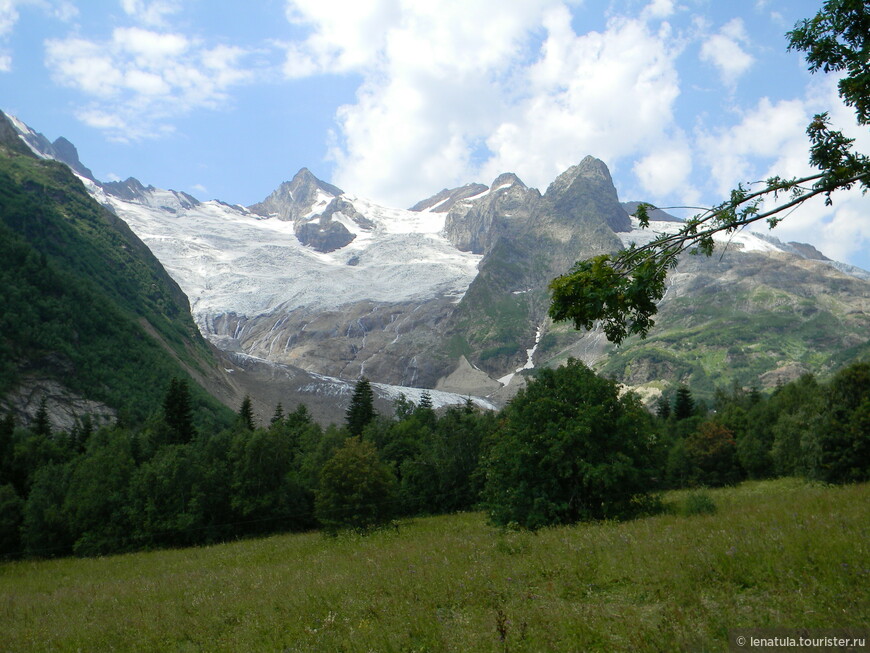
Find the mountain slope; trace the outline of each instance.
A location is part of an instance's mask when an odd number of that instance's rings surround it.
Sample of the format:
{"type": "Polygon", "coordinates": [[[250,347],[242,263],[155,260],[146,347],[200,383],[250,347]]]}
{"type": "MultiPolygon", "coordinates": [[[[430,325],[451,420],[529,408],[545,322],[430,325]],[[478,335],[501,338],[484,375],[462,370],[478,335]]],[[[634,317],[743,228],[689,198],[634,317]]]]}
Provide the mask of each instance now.
{"type": "MultiPolygon", "coordinates": [[[[33,413],[42,396],[47,398],[55,425],[70,427],[76,410],[140,422],[160,406],[167,382],[173,376],[185,375],[185,369],[202,374],[216,362],[191,319],[185,295],[147,248],[119,218],[97,205],[67,166],[51,160],[41,160],[17,147],[18,140],[0,140],[0,305],[4,306],[0,319],[0,403],[17,411],[22,419],[33,413]]],[[[198,401],[203,408],[219,411],[218,404],[199,390],[198,401]]],[[[0,113],[0,123],[8,137],[10,122],[0,113]]]]}
{"type": "Polygon", "coordinates": [[[614,251],[630,242],[646,242],[654,231],[675,228],[674,218],[662,213],[649,231],[639,230],[626,211],[637,204],[620,202],[606,165],[588,156],[554,180],[543,194],[507,172],[488,185],[474,184],[444,190],[406,210],[383,207],[328,184],[303,169],[263,201],[247,208],[217,201],[201,202],[184,193],[145,186],[134,179],[108,184],[81,177],[92,196],[123,219],[152,250],[187,295],[199,330],[220,349],[237,388],[251,387],[276,399],[269,378],[296,397],[328,397],[341,381],[365,376],[383,384],[441,389],[504,400],[521,384],[522,374],[537,366],[556,365],[573,355],[630,385],[647,387],[653,395],[669,384],[685,382],[710,393],[715,384],[774,385],[804,371],[825,372],[868,352],[870,273],[828,260],[812,247],[743,232],[727,240],[716,259],[687,257],[669,283],[656,326],[646,340],[632,339],[616,350],[598,331],[583,334],[548,320],[548,281],[569,269],[575,260],[614,251]]]}

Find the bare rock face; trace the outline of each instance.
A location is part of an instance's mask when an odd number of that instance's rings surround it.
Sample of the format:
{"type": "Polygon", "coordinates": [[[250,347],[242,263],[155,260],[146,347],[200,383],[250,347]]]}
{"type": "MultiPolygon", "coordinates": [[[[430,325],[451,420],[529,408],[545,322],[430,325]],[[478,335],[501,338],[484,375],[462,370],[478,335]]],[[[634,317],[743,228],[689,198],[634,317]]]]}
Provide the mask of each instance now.
{"type": "Polygon", "coordinates": [[[595,157],[587,156],[577,165],[570,168],[559,176],[547,189],[545,197],[559,216],[566,220],[579,222],[592,220],[602,221],[615,232],[631,232],[631,222],[628,214],[620,203],[608,169],[604,163],[595,157]]]}
{"type": "Polygon", "coordinates": [[[354,240],[355,236],[345,226],[338,222],[319,221],[302,224],[296,230],[297,237],[301,243],[323,253],[328,253],[346,246],[354,240]]]}
{"type": "Polygon", "coordinates": [[[439,213],[446,213],[455,205],[462,200],[471,198],[487,191],[488,187],[482,184],[476,183],[471,183],[458,188],[450,189],[444,189],[438,193],[427,199],[419,202],[410,208],[411,211],[429,211],[439,213]]]}
{"type": "Polygon", "coordinates": [[[4,397],[2,409],[11,411],[19,423],[27,425],[33,422],[44,400],[51,428],[57,431],[69,431],[78,424],[80,419],[89,416],[96,425],[109,424],[115,420],[116,412],[106,405],[77,395],[55,380],[49,379],[28,379],[12,392],[4,397]]]}
{"type": "Polygon", "coordinates": [[[438,380],[435,389],[459,394],[489,396],[501,388],[502,384],[492,378],[485,372],[472,366],[465,356],[460,356],[459,362],[454,370],[448,375],[438,380]]]}
{"type": "Polygon", "coordinates": [[[501,234],[505,232],[506,222],[525,221],[532,215],[540,199],[540,193],[535,189],[529,189],[513,172],[498,176],[485,195],[473,200],[466,199],[455,202],[449,211],[445,223],[444,234],[458,249],[479,254],[487,253],[501,234]]]}
{"type": "Polygon", "coordinates": [[[276,216],[283,220],[296,221],[313,212],[318,213],[317,209],[325,209],[331,199],[343,194],[342,190],[316,178],[307,168],[303,168],[288,182],[284,182],[264,200],[248,207],[251,212],[265,216],[276,216]]]}

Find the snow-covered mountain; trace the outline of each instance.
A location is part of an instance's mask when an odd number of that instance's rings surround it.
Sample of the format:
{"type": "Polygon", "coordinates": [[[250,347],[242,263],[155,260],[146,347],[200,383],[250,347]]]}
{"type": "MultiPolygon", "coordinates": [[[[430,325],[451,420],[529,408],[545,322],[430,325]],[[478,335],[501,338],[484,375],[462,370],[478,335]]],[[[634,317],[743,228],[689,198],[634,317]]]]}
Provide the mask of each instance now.
{"type": "MultiPolygon", "coordinates": [[[[695,377],[749,383],[760,375],[794,364],[794,373],[836,363],[836,352],[865,347],[870,326],[867,272],[828,260],[813,248],[745,231],[721,239],[725,258],[689,260],[671,277],[659,324],[646,343],[628,341],[617,351],[595,331],[584,334],[548,321],[548,282],[578,259],[646,241],[679,225],[666,215],[643,231],[620,202],[605,164],[588,156],[557,178],[543,194],[508,172],[487,185],[475,184],[440,191],[407,210],[387,207],[327,184],[304,168],[260,203],[247,207],[197,199],[185,193],[146,186],[134,179],[105,184],[77,171],[92,195],[122,218],[151,249],[188,296],[196,322],[205,336],[222,350],[299,369],[333,379],[353,380],[362,376],[397,387],[427,387],[456,393],[499,396],[504,386],[522,384],[521,371],[574,356],[607,368],[634,386],[662,379],[683,382],[695,377]],[[786,310],[796,313],[792,323],[807,332],[773,342],[757,334],[786,310]],[[724,320],[741,322],[745,333],[719,337],[719,344],[695,337],[696,329],[712,331],[724,320]],[[721,306],[720,312],[697,321],[698,307],[721,306]],[[830,337],[817,337],[816,325],[829,325],[830,337]],[[722,367],[723,356],[750,363],[722,367]],[[663,339],[654,352],[648,349],[659,333],[663,339]],[[711,347],[728,353],[711,355],[711,347]],[[687,347],[689,335],[699,342],[687,347]],[[756,349],[752,337],[765,343],[756,349]]],[[[82,166],[69,152],[15,121],[23,140],[39,154],[82,166]]]]}
{"type": "MultiPolygon", "coordinates": [[[[95,197],[124,219],[157,256],[189,297],[194,315],[204,334],[213,339],[237,335],[216,330],[220,317],[232,314],[244,319],[295,309],[329,310],[362,300],[381,302],[423,301],[437,297],[460,298],[475,276],[480,256],[458,251],[441,234],[444,215],[383,208],[365,199],[343,194],[339,198],[366,217],[362,225],[340,210],[331,215],[330,223],[340,224],[355,237],[345,246],[325,253],[302,243],[296,234],[298,223],[275,216],[265,217],[245,208],[214,201],[190,203],[178,201],[178,193],[148,188],[135,197],[123,198],[90,181],[89,189],[95,197]]],[[[302,220],[319,219],[316,208],[324,209],[334,198],[325,195],[302,220]]]]}

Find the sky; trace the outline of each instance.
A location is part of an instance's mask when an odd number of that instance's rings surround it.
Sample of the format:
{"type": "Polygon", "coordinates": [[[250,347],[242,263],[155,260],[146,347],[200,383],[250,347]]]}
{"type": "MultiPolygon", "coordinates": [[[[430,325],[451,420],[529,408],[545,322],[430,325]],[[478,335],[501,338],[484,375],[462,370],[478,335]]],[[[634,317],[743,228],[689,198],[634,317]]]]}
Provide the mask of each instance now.
{"type": "MultiPolygon", "coordinates": [[[[662,207],[702,207],[720,203],[737,184],[808,173],[806,128],[814,114],[828,110],[835,125],[857,139],[860,152],[870,152],[870,130],[856,126],[852,111],[839,102],[834,76],[808,73],[801,53],[787,51],[786,31],[818,11],[822,0],[462,0],[257,0],[0,0],[0,107],[52,140],[62,135],[77,146],[82,162],[103,182],[134,176],[144,183],[247,206],[261,200],[302,167],[349,192],[392,206],[407,207],[442,190],[473,182],[489,184],[504,171],[543,191],[558,174],[592,154],[608,164],[621,200],[645,200],[662,207]]],[[[853,192],[835,195],[832,208],[815,201],[790,214],[772,233],[781,240],[810,242],[830,257],[870,269],[870,198],[853,192]]],[[[689,218],[694,208],[670,211],[689,218]]]]}

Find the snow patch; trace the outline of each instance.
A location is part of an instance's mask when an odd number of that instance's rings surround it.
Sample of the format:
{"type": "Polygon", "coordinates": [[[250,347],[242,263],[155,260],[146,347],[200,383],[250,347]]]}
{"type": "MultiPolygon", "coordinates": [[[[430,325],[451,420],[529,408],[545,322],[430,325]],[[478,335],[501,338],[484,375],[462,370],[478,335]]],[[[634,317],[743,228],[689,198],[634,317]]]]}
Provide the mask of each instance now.
{"type": "Polygon", "coordinates": [[[440,232],[444,226],[445,214],[428,214],[384,207],[364,198],[345,196],[375,227],[367,230],[339,212],[334,217],[357,236],[352,243],[331,253],[321,253],[299,243],[292,221],[256,216],[216,200],[185,208],[173,191],[155,190],[141,201],[130,202],[107,194],[90,180],[82,180],[94,197],[121,217],[148,246],[187,295],[197,323],[206,335],[215,316],[227,313],[251,317],[270,313],[279,308],[290,310],[297,308],[333,309],[362,300],[384,302],[421,301],[441,296],[461,297],[475,277],[481,256],[459,251],[440,232]],[[350,257],[357,257],[358,265],[346,265],[350,257]]]}
{"type": "Polygon", "coordinates": [[[516,374],[528,369],[532,369],[535,367],[534,362],[534,355],[536,352],[542,336],[542,327],[538,326],[535,337],[535,342],[532,348],[527,349],[527,360],[525,364],[514,371],[496,380],[498,380],[504,386],[508,385],[512,379],[516,374]]]}

